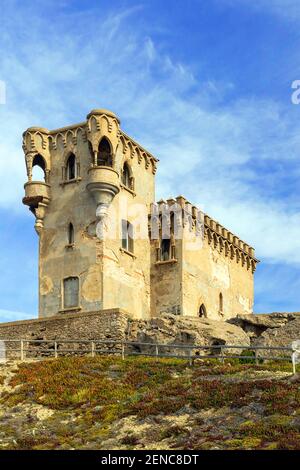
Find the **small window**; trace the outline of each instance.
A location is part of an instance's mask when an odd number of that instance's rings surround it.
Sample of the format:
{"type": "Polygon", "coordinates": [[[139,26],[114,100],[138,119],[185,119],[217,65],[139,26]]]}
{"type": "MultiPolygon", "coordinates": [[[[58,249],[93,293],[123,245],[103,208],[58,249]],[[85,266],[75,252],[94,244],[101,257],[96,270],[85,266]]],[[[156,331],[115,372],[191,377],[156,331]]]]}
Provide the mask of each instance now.
{"type": "Polygon", "coordinates": [[[70,223],[68,227],[68,243],[69,245],[73,245],[75,241],[74,231],[74,227],[72,223],[70,223]]]}
{"type": "Polygon", "coordinates": [[[199,317],[201,318],[205,318],[207,317],[207,313],[206,308],[204,304],[201,304],[201,305],[199,309],[199,317]]]}
{"type": "Polygon", "coordinates": [[[128,251],[133,254],[134,248],[133,230],[133,226],[128,221],[124,220],[122,220],[122,248],[127,251],[128,251]]]}
{"type": "Polygon", "coordinates": [[[105,138],[106,137],[102,138],[99,144],[97,158],[97,166],[107,166],[112,167],[112,158],[111,147],[109,141],[105,138]]]}
{"type": "Polygon", "coordinates": [[[130,189],[132,189],[132,181],[130,169],[128,163],[125,162],[123,167],[121,179],[123,185],[130,189]]]}
{"type": "Polygon", "coordinates": [[[161,260],[164,261],[170,260],[171,256],[171,243],[170,239],[162,239],[161,244],[161,260]]]}
{"type": "Polygon", "coordinates": [[[79,307],[79,278],[77,277],[70,277],[63,280],[63,305],[64,309],[79,307]]]}
{"type": "Polygon", "coordinates": [[[34,158],[32,164],[32,180],[35,181],[45,181],[46,179],[46,166],[44,158],[41,155],[37,154],[34,158]]]}
{"type": "Polygon", "coordinates": [[[219,314],[223,315],[223,295],[221,292],[219,295],[219,314]]]}
{"type": "Polygon", "coordinates": [[[71,180],[76,179],[77,174],[76,173],[76,158],[74,154],[71,154],[68,158],[66,168],[66,180],[71,180]]]}

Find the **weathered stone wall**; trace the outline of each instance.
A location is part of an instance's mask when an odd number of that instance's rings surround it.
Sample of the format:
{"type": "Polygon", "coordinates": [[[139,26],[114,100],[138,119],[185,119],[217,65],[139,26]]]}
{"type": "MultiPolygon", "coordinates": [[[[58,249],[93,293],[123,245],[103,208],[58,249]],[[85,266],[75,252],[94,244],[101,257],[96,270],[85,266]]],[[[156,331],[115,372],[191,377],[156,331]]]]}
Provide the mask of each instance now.
{"type": "MultiPolygon", "coordinates": [[[[198,317],[200,305],[204,304],[208,318],[218,320],[230,318],[240,314],[251,314],[253,306],[253,275],[257,262],[252,248],[215,221],[204,215],[205,235],[202,246],[197,246],[195,229],[198,210],[194,205],[189,214],[188,203],[182,196],[168,200],[168,204],[178,203],[184,214],[183,235],[172,244],[172,255],[175,259],[162,262],[157,260],[156,251],[157,240],[149,240],[148,225],[151,206],[155,200],[155,183],[156,159],[120,129],[120,120],[108,110],[92,110],[84,123],[50,131],[39,128],[30,128],[25,132],[23,145],[27,165],[28,181],[25,186],[24,203],[30,206],[36,217],[36,229],[40,235],[39,256],[39,317],[44,318],[72,312],[78,315],[87,312],[118,308],[126,310],[132,318],[145,320],[165,313],[198,317]],[[105,236],[98,238],[97,233],[96,202],[91,191],[91,184],[104,182],[102,174],[93,180],[91,171],[108,170],[105,166],[97,166],[97,150],[103,136],[111,143],[112,170],[115,175],[115,196],[109,207],[103,230],[105,236]],[[121,220],[129,222],[133,227],[134,249],[132,253],[122,248],[121,220]],[[32,181],[32,165],[37,154],[45,163],[45,183],[32,181]],[[77,170],[71,180],[66,180],[67,163],[71,152],[75,157],[77,170]],[[122,175],[125,162],[130,171],[131,187],[124,186],[122,175]],[[76,283],[69,289],[63,282],[69,278],[76,283]],[[74,237],[68,237],[70,225],[74,231],[74,237]],[[73,298],[72,302],[64,301],[64,296],[73,298]],[[223,295],[223,305],[220,309],[220,295],[223,295]]],[[[163,207],[166,201],[160,201],[159,206],[163,207]]]]}
{"type": "MultiPolygon", "coordinates": [[[[227,319],[235,316],[239,314],[252,314],[253,310],[254,290],[253,274],[251,269],[247,269],[246,265],[242,266],[242,263],[237,261],[229,256],[225,256],[225,250],[221,250],[215,247],[213,242],[209,243],[208,237],[205,237],[202,244],[202,248],[197,248],[196,236],[193,232],[188,236],[186,235],[183,241],[183,248],[182,267],[183,277],[182,281],[183,299],[183,315],[198,315],[200,305],[204,303],[207,313],[207,317],[217,320],[227,319]],[[219,298],[222,293],[223,301],[223,308],[221,312],[219,298]]],[[[186,234],[188,229],[184,229],[186,234]]]]}
{"type": "Polygon", "coordinates": [[[25,148],[29,153],[33,150],[30,142],[34,142],[34,153],[37,149],[46,161],[48,170],[47,181],[51,198],[43,219],[43,227],[40,231],[39,266],[39,317],[48,317],[69,311],[85,312],[116,308],[122,308],[131,313],[133,317],[146,318],[150,316],[150,244],[147,231],[147,218],[150,205],[155,199],[155,166],[153,157],[127,136],[123,135],[117,119],[109,112],[104,111],[95,115],[91,122],[87,122],[61,129],[46,132],[44,146],[40,145],[40,134],[33,130],[26,131],[25,148]],[[99,142],[104,135],[111,142],[113,150],[113,168],[119,175],[119,191],[110,206],[105,228],[116,230],[100,241],[96,233],[96,206],[93,196],[87,189],[92,161],[91,141],[99,142]],[[145,209],[145,219],[146,237],[134,240],[134,256],[122,249],[121,220],[126,220],[133,224],[137,216],[135,208],[141,204],[145,209]],[[63,280],[69,277],[79,277],[79,305],[73,308],[64,309],[63,300],[63,280]],[[71,152],[76,156],[77,177],[69,181],[65,179],[66,162],[71,152]],[[131,191],[122,184],[121,177],[124,161],[129,167],[135,182],[131,191]],[[74,244],[68,245],[68,229],[70,222],[74,228],[74,244]]]}
{"type": "MultiPolygon", "coordinates": [[[[120,341],[126,339],[126,334],[128,319],[127,313],[118,309],[107,310],[78,314],[66,314],[45,319],[28,320],[5,323],[0,324],[0,340],[14,339],[35,340],[69,340],[73,339],[88,340],[113,340],[120,341]]],[[[33,349],[38,348],[40,350],[55,346],[53,345],[44,345],[32,342],[29,347],[33,349]]],[[[73,343],[68,347],[82,350],[87,348],[84,344],[73,343]]],[[[6,343],[7,351],[15,347],[20,348],[20,344],[6,343]]],[[[58,347],[62,350],[68,348],[67,344],[63,344],[58,347]]],[[[20,352],[15,354],[19,356],[20,352]]]]}
{"type": "Polygon", "coordinates": [[[176,245],[175,250],[176,256],[176,260],[164,261],[157,261],[156,248],[156,243],[152,241],[151,252],[151,313],[152,317],[160,316],[162,314],[171,314],[178,315],[182,314],[182,266],[180,262],[178,262],[182,257],[182,240],[176,240],[176,245]]]}
{"type": "MultiPolygon", "coordinates": [[[[220,354],[220,349],[214,347],[223,345],[238,346],[250,346],[250,340],[247,334],[239,327],[225,322],[188,316],[163,315],[147,321],[139,320],[129,320],[128,327],[128,340],[137,342],[165,344],[170,346],[170,348],[165,347],[160,349],[161,352],[169,353],[174,351],[171,344],[180,345],[187,345],[208,346],[207,350],[198,350],[198,355],[215,355],[220,354]]],[[[133,350],[152,353],[156,351],[151,345],[147,346],[141,346],[137,345],[132,347],[133,350]]],[[[224,350],[224,354],[238,354],[240,349],[232,349],[224,350]]],[[[176,350],[176,354],[182,354],[185,350],[176,350]]]]}

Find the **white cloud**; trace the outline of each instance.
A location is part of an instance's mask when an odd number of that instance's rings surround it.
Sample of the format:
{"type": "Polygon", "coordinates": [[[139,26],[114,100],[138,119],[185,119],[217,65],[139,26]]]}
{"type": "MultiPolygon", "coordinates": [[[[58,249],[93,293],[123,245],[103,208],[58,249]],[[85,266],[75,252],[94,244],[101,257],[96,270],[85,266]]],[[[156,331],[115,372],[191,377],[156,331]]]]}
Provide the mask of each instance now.
{"type": "MultiPolygon", "coordinates": [[[[70,30],[65,32],[58,16],[55,28],[45,23],[41,16],[37,22],[34,10],[21,39],[11,36],[0,48],[0,70],[7,82],[7,105],[0,107],[0,176],[2,183],[0,190],[0,206],[23,209],[20,203],[25,179],[25,168],[21,147],[21,132],[30,125],[57,127],[82,120],[90,109],[97,107],[107,107],[119,114],[125,130],[156,154],[161,160],[158,173],[158,196],[173,196],[183,192],[193,202],[198,203],[209,213],[258,248],[258,256],[273,261],[300,263],[300,236],[299,211],[289,203],[296,198],[297,186],[290,187],[287,195],[282,199],[279,190],[285,183],[287,168],[299,178],[300,170],[298,159],[299,135],[290,116],[272,101],[240,100],[225,106],[221,94],[234,87],[232,83],[223,83],[221,93],[220,85],[212,80],[203,83],[188,66],[161,51],[151,36],[151,31],[140,31],[133,20],[140,6],[109,15],[100,22],[95,15],[87,14],[77,18],[68,17],[70,30]],[[276,165],[282,166],[275,172],[276,165]]],[[[7,19],[6,33],[11,31],[12,26],[7,19]]]]}
{"type": "MultiPolygon", "coordinates": [[[[241,5],[247,8],[250,8],[255,11],[272,14],[278,15],[280,17],[293,21],[298,21],[300,18],[300,4],[298,0],[221,0],[225,5],[232,6],[241,5]]],[[[219,0],[216,1],[219,2],[219,0]]]]}
{"type": "Polygon", "coordinates": [[[23,320],[30,319],[35,317],[35,314],[30,314],[23,312],[18,312],[2,309],[0,309],[0,322],[11,322],[19,320],[23,320]]]}

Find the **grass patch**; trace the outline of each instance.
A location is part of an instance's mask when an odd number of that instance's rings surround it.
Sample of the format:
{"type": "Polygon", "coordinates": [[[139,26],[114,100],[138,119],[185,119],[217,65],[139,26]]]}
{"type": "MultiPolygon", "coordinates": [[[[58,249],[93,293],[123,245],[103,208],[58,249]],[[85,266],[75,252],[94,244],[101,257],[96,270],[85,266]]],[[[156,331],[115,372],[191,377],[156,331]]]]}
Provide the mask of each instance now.
{"type": "MultiPolygon", "coordinates": [[[[28,435],[17,440],[17,448],[28,449],[65,447],[76,447],[87,441],[100,442],[110,436],[111,423],[119,419],[134,415],[140,420],[151,419],[153,423],[167,415],[191,413],[191,418],[202,410],[231,408],[234,412],[251,403],[260,404],[266,415],[261,422],[248,421],[224,434],[197,418],[192,423],[202,431],[197,434],[175,424],[166,429],[157,430],[157,440],[178,440],[177,445],[184,449],[211,448],[217,447],[254,449],[259,448],[299,448],[299,431],[290,425],[291,415],[295,416],[295,410],[300,409],[300,393],[298,384],[276,379],[256,379],[246,380],[248,372],[290,370],[290,363],[242,364],[237,360],[229,359],[221,363],[214,360],[199,360],[191,369],[184,360],[131,357],[124,359],[111,357],[68,357],[21,364],[16,374],[11,381],[11,386],[19,386],[14,392],[2,394],[1,405],[13,407],[23,402],[32,404],[37,403],[52,409],[59,414],[72,414],[76,419],[75,424],[59,426],[52,417],[48,420],[51,430],[51,436],[36,437],[28,435]],[[235,380],[227,380],[231,375],[235,380]],[[224,375],[227,379],[222,381],[224,375]]],[[[128,433],[120,444],[134,448],[140,441],[140,436],[128,433]]]]}

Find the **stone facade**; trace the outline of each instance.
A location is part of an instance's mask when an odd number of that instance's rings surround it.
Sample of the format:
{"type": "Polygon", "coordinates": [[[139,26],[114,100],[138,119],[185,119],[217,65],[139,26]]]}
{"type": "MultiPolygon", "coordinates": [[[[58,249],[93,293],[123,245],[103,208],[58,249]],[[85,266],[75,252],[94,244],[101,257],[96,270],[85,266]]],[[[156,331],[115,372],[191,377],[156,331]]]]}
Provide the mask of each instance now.
{"type": "Polygon", "coordinates": [[[188,316],[202,316],[217,320],[252,313],[253,303],[253,276],[257,262],[253,248],[192,205],[182,196],[155,204],[155,175],[158,160],[121,130],[119,118],[108,110],[93,110],[82,123],[51,131],[37,127],[29,128],[22,137],[28,177],[23,201],[35,215],[35,227],[39,237],[39,318],[46,318],[73,313],[77,314],[118,308],[127,311],[132,318],[147,319],[167,313],[188,316]],[[169,210],[169,235],[163,235],[164,215],[169,210]],[[38,166],[42,169],[45,178],[36,178],[34,173],[38,166]],[[180,236],[174,233],[174,220],[172,213],[178,223],[180,236]],[[171,208],[176,206],[176,213],[171,208]]]}
{"type": "MultiPolygon", "coordinates": [[[[118,309],[112,309],[99,312],[80,313],[76,313],[54,316],[50,318],[17,321],[0,324],[0,341],[7,340],[27,340],[25,347],[35,350],[40,354],[43,349],[54,348],[54,344],[48,344],[37,343],[33,342],[45,340],[49,341],[62,340],[83,340],[124,341],[126,338],[126,334],[128,322],[128,315],[124,312],[118,309]]],[[[69,345],[65,343],[58,345],[58,352],[63,352],[64,349],[72,348],[86,350],[89,346],[75,342],[69,345]]],[[[15,354],[16,358],[20,356],[20,343],[15,344],[11,342],[5,342],[6,349],[10,354],[13,349],[18,349],[15,354]]],[[[118,347],[112,344],[112,348],[118,347]]],[[[33,354],[26,354],[29,357],[33,354]]],[[[105,348],[110,347],[107,344],[105,348]]]]}

